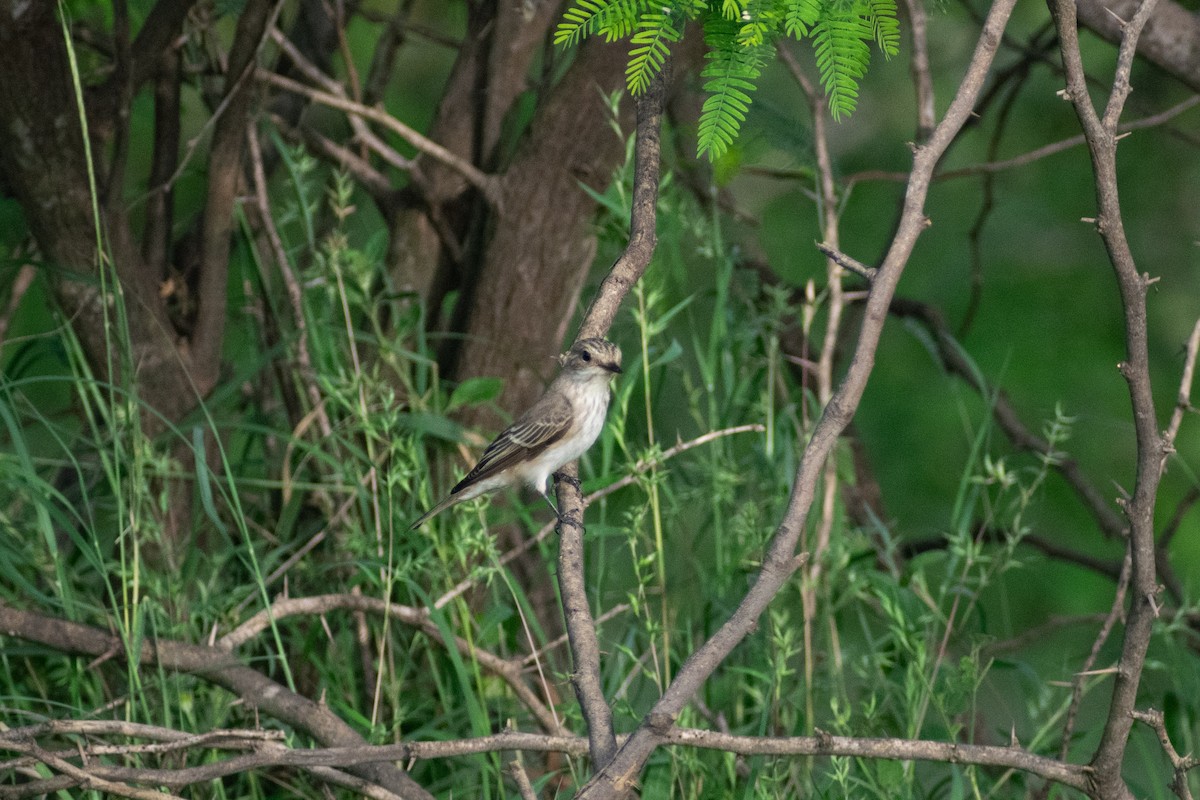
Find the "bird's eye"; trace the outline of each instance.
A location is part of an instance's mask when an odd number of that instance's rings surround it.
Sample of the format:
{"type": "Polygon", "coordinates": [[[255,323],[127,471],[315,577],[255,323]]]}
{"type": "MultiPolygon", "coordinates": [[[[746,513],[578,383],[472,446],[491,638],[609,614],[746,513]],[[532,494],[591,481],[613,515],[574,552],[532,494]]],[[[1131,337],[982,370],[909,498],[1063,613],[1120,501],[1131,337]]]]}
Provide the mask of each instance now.
{"type": "Polygon", "coordinates": [[[586,362],[591,362],[591,356],[590,352],[585,349],[581,355],[582,360],[586,362]]]}

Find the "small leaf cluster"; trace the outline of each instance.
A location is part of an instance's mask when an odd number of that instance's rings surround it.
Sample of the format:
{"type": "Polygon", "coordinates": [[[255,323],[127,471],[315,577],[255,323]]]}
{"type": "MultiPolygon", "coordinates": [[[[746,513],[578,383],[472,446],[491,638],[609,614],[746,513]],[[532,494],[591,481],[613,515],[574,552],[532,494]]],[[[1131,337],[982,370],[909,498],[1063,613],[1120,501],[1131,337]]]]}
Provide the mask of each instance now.
{"type": "Polygon", "coordinates": [[[662,0],[652,3],[647,0],[576,0],[556,29],[555,44],[576,46],[585,36],[599,35],[609,42],[629,38],[631,46],[626,75],[627,88],[635,95],[642,93],[666,62],[671,44],[680,41],[687,21],[701,21],[708,50],[703,76],[708,95],[701,114],[698,135],[698,153],[713,159],[721,157],[735,140],[747,115],[762,67],[774,57],[774,42],[782,36],[811,42],[832,117],[837,120],[852,113],[857,103],[858,85],[869,64],[872,41],[887,58],[898,53],[899,31],[895,0],[662,0]]]}

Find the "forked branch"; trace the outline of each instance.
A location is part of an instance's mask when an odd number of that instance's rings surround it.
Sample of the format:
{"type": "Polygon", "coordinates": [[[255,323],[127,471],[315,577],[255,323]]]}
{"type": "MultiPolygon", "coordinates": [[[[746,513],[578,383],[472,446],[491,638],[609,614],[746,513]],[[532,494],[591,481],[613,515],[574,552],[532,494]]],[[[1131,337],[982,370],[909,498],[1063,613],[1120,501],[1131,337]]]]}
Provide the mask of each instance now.
{"type": "Polygon", "coordinates": [[[943,153],[969,117],[997,49],[1015,0],[1000,0],[992,6],[970,63],[952,105],[925,145],[916,147],[913,167],[897,232],[872,286],[866,307],[860,335],[849,370],[824,410],[803,453],[788,508],[767,549],[760,575],[731,617],[685,662],[674,680],[610,764],[599,770],[578,796],[592,799],[622,797],[634,787],[651,753],[669,737],[679,713],[722,662],[755,626],[760,615],[803,560],[795,551],[827,458],[856,410],[870,374],[885,319],[898,282],[918,237],[927,224],[923,209],[934,169],[943,153]]]}

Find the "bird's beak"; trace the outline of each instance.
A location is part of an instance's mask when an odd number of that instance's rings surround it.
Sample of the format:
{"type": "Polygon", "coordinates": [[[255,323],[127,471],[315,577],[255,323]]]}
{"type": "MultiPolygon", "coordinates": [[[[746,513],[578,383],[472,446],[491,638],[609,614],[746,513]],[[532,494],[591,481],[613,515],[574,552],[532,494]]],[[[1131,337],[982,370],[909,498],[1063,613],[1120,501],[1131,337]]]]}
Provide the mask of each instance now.
{"type": "Polygon", "coordinates": [[[606,364],[605,367],[606,369],[615,374],[622,374],[623,372],[622,368],[616,364],[606,364]]]}

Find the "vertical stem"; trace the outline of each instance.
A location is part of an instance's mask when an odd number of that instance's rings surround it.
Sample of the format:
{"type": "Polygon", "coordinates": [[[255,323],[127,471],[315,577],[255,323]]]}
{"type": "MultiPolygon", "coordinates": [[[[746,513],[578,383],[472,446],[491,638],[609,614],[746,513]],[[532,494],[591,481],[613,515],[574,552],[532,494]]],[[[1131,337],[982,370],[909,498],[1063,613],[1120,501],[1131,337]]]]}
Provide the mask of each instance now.
{"type": "MultiPolygon", "coordinates": [[[[558,570],[560,590],[574,668],[572,680],[588,730],[589,747],[594,769],[600,770],[612,761],[616,753],[616,742],[612,724],[612,713],[604,698],[600,677],[600,651],[594,623],[588,603],[584,565],[582,501],[577,481],[578,465],[573,463],[560,470],[560,475],[577,480],[556,480],[557,495],[564,520],[560,528],[558,570]]],[[[606,335],[626,294],[639,281],[649,264],[656,245],[656,208],[660,172],[661,126],[668,64],[637,100],[637,127],[635,145],[634,186],[629,243],[604,280],[580,328],[578,339],[606,335]]]]}
{"type": "Polygon", "coordinates": [[[1129,77],[1138,38],[1155,5],[1155,0],[1145,0],[1125,27],[1110,95],[1101,119],[1093,106],[1088,92],[1079,45],[1074,0],[1056,0],[1053,6],[1066,75],[1066,97],[1072,102],[1082,127],[1092,161],[1098,209],[1095,225],[1101,236],[1116,277],[1122,303],[1125,327],[1126,359],[1117,366],[1129,386],[1136,438],[1136,478],[1132,495],[1123,505],[1129,524],[1128,548],[1132,566],[1126,626],[1107,720],[1092,763],[1098,798],[1132,797],[1121,775],[1141,675],[1157,610],[1153,520],[1165,442],[1159,430],[1151,388],[1149,367],[1146,294],[1151,278],[1138,272],[1123,226],[1119,200],[1116,165],[1117,123],[1130,88],[1129,77]]]}

